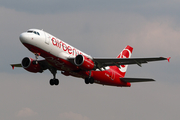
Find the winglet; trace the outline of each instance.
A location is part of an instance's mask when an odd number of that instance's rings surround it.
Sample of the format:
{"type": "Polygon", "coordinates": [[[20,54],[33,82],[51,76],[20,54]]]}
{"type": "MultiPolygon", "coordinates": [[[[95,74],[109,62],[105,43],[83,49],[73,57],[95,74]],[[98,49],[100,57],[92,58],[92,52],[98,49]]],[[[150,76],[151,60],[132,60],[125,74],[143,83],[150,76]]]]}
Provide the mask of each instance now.
{"type": "Polygon", "coordinates": [[[16,66],[12,65],[11,64],[13,71],[14,69],[14,67],[16,66]]]}
{"type": "Polygon", "coordinates": [[[167,59],[169,63],[170,62],[170,58],[172,57],[168,57],[167,59]]]}

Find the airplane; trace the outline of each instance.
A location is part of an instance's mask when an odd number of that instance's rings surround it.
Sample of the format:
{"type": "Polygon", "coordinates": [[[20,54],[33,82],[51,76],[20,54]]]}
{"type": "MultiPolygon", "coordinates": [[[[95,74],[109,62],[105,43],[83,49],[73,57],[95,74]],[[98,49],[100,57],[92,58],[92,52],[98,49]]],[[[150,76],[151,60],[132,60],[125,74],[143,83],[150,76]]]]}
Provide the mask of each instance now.
{"type": "Polygon", "coordinates": [[[56,76],[58,69],[63,75],[76,77],[84,79],[86,84],[92,84],[94,83],[104,85],[122,87],[130,87],[132,82],[142,82],[155,81],[154,79],[146,78],[126,78],[125,76],[127,69],[128,65],[135,64],[141,67],[141,64],[156,61],[166,60],[170,61],[170,57],[166,58],[162,57],[146,58],[130,58],[133,50],[134,49],[130,46],[128,44],[116,58],[95,58],[79,50],[63,41],[48,33],[43,30],[37,29],[30,29],[20,34],[19,38],[22,44],[30,51],[35,54],[35,59],[28,57],[23,58],[21,63],[17,64],[11,64],[12,68],[17,67],[22,67],[29,72],[36,73],[40,73],[48,69],[52,73],[53,77],[49,82],[51,86],[60,84],[56,76]],[[38,60],[39,56],[43,57],[43,60],[38,60]]]}

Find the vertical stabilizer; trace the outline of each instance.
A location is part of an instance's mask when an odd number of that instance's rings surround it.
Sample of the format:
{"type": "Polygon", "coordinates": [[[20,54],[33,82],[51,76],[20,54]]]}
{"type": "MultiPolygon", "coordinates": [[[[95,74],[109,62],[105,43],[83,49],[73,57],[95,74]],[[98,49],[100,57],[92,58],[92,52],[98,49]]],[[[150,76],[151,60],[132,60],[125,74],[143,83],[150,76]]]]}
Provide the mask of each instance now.
{"type": "MultiPolygon", "coordinates": [[[[129,46],[126,46],[123,50],[117,57],[118,58],[130,58],[132,53],[133,49],[132,47],[128,45],[129,46]]],[[[128,65],[120,65],[120,66],[119,70],[121,71],[119,71],[122,76],[123,77],[124,77],[127,70],[128,65]]]]}

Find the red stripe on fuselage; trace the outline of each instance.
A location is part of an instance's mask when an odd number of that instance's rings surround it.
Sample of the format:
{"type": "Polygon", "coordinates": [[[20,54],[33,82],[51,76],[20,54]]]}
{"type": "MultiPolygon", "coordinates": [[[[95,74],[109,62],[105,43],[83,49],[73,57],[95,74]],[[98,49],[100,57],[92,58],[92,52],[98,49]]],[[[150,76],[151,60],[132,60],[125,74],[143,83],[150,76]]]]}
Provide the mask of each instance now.
{"type": "MultiPolygon", "coordinates": [[[[75,72],[73,71],[78,71],[79,69],[79,68],[68,61],[64,59],[57,57],[39,48],[29,44],[25,43],[23,43],[31,52],[35,53],[39,53],[42,57],[46,59],[46,61],[52,65],[52,66],[61,71],[65,71],[67,76],[68,74],[75,77],[79,77],[84,78],[89,77],[90,72],[89,71],[85,71],[75,72]]],[[[119,78],[122,77],[116,70],[117,69],[110,69],[117,66],[111,66],[109,70],[101,71],[90,71],[92,72],[91,74],[95,81],[95,83],[104,85],[117,86],[130,87],[130,83],[127,83],[120,80],[119,78]]],[[[117,70],[119,70],[118,67],[117,70]]]]}
{"type": "MultiPolygon", "coordinates": [[[[119,79],[121,76],[118,72],[119,71],[115,71],[115,70],[110,68],[109,70],[101,71],[92,71],[93,76],[92,76],[95,80],[96,83],[104,85],[116,86],[121,87],[130,87],[131,85],[130,83],[124,82],[119,79]]],[[[114,67],[116,66],[111,66],[114,67]]]]}

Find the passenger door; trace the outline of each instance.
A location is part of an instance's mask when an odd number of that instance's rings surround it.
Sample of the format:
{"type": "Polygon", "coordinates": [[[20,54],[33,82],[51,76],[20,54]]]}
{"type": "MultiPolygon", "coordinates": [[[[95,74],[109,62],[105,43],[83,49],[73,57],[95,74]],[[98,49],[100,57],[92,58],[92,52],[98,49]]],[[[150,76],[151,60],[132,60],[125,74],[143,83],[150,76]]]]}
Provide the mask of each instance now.
{"type": "Polygon", "coordinates": [[[45,43],[49,45],[50,40],[50,36],[46,33],[44,31],[45,37],[45,43]]]}

